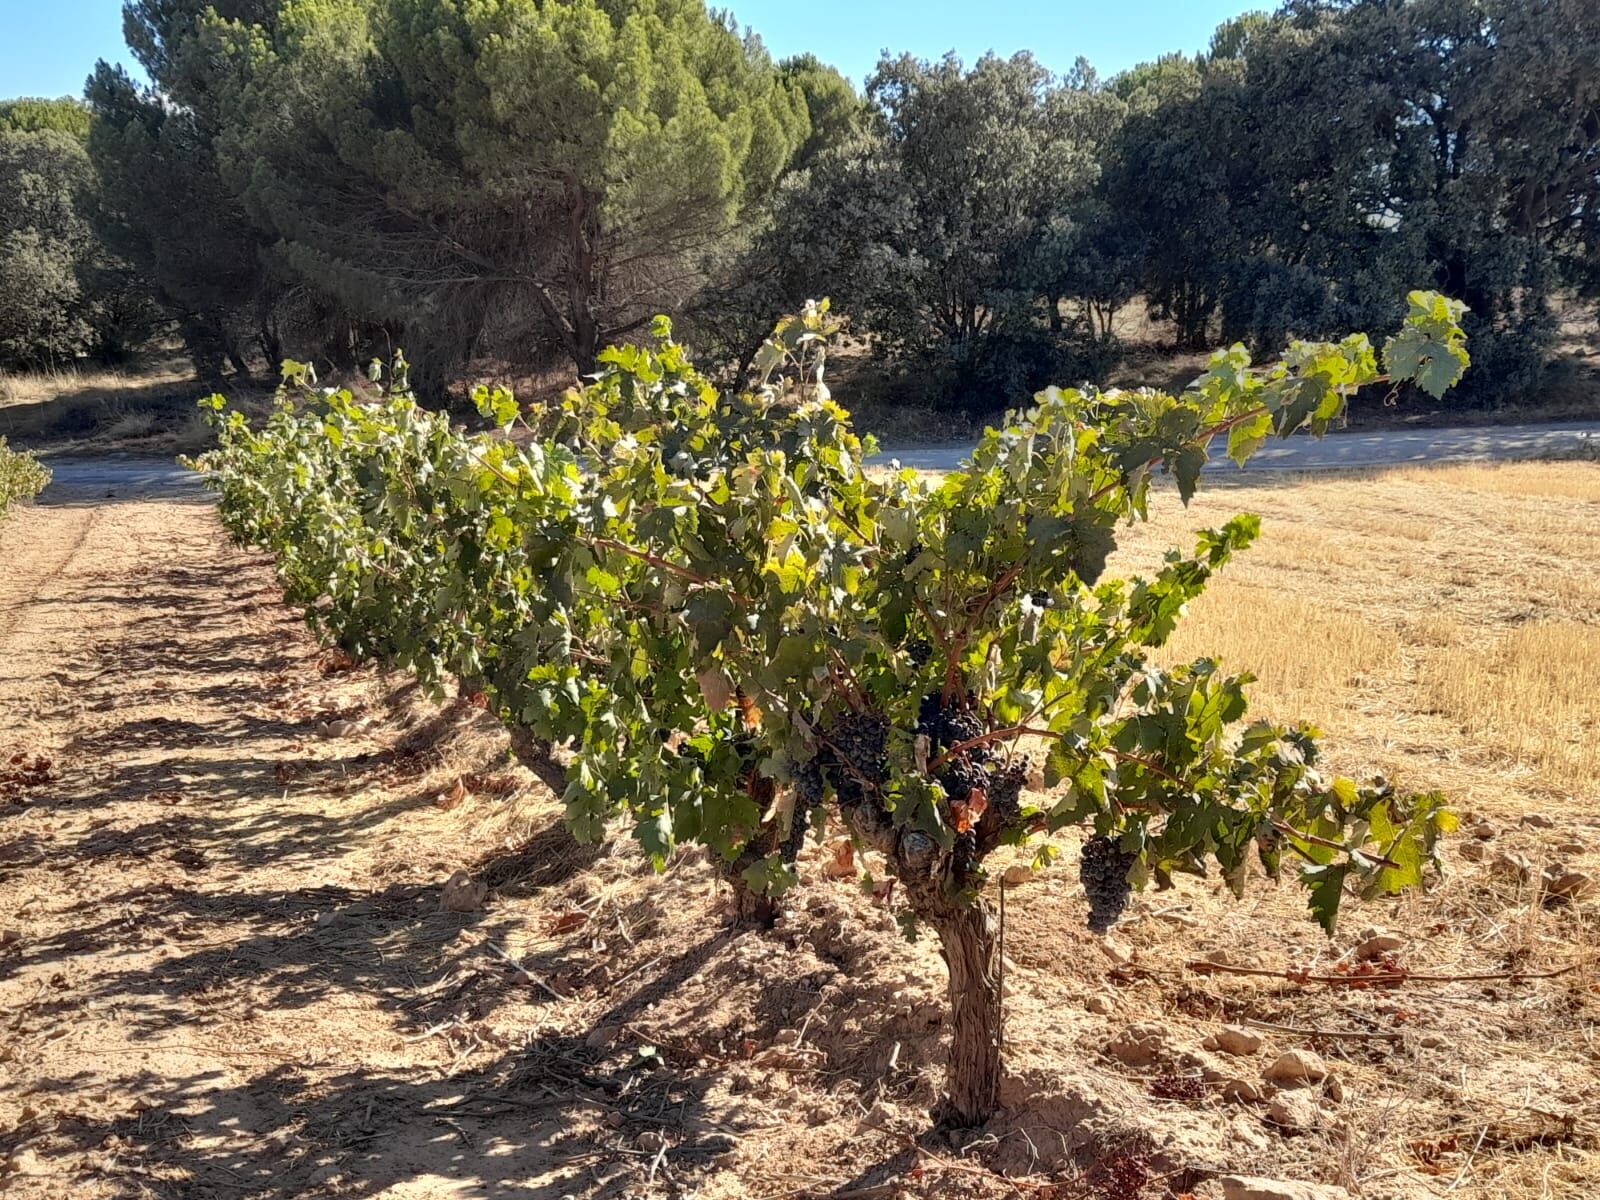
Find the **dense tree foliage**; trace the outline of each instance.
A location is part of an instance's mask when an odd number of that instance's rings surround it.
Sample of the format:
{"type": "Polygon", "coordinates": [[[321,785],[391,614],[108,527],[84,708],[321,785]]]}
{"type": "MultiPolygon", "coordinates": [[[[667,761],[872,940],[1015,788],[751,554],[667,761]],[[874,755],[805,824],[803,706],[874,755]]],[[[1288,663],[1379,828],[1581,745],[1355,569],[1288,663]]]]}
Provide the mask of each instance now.
{"type": "Polygon", "coordinates": [[[1254,859],[1273,875],[1294,856],[1314,915],[1331,931],[1346,889],[1376,898],[1422,882],[1437,837],[1452,822],[1439,797],[1328,776],[1318,769],[1315,730],[1246,721],[1248,680],[1208,658],[1168,670],[1150,660],[1212,575],[1255,538],[1257,519],[1238,516],[1143,580],[1103,578],[1121,524],[1145,515],[1158,467],[1190,498],[1216,440],[1240,463],[1270,437],[1327,430],[1358,386],[1412,383],[1442,395],[1467,365],[1458,302],[1413,292],[1404,326],[1379,355],[1365,336],[1292,345],[1283,361],[1254,367],[1242,345],[1217,354],[1196,385],[1178,395],[1049,388],[983,438],[968,462],[935,483],[910,471],[864,472],[864,445],[820,378],[831,319],[823,306],[784,321],[756,358],[753,389],[721,394],[657,324],[655,345],[608,349],[595,382],[526,417],[505,389],[481,389],[477,402],[499,431],[465,435],[406,395],[403,363],[390,393],[370,402],[335,389],[284,402],[261,430],[236,413],[220,417],[221,448],[203,461],[235,538],[272,549],[291,598],[349,651],[412,667],[426,680],[470,679],[514,730],[570,744],[567,823],[591,840],[623,823],[658,866],[682,843],[703,844],[756,895],[778,896],[795,881],[795,855],[807,832],[838,821],[896,877],[906,922],[932,926],[949,967],[953,1030],[946,1115],[965,1124],[984,1120],[998,1105],[1000,988],[985,861],[998,847],[1028,845],[1047,864],[1057,830],[1083,826],[1088,837],[1081,869],[1097,930],[1119,915],[1131,888],[1216,866],[1238,892],[1254,859]],[[1035,765],[1051,792],[1023,795],[1035,765]]]}
{"type": "Polygon", "coordinates": [[[270,233],[251,220],[242,197],[223,177],[217,147],[230,101],[231,65],[205,37],[207,22],[247,21],[266,38],[276,26],[279,3],[273,0],[131,0],[124,9],[127,43],[155,86],[144,88],[121,69],[100,63],[87,83],[87,95],[94,117],[89,149],[102,181],[103,202],[98,223],[103,240],[155,293],[178,324],[200,377],[214,379],[227,367],[246,377],[260,364],[274,367],[291,344],[302,353],[334,354],[351,340],[348,314],[327,312],[327,288],[315,280],[297,278],[272,259],[270,233]]]}
{"type": "Polygon", "coordinates": [[[72,359],[92,342],[91,307],[80,280],[80,272],[94,251],[93,233],[83,213],[84,197],[92,188],[93,173],[81,142],[72,134],[47,125],[33,128],[0,128],[0,366],[17,367],[44,365],[72,359]]]}
{"type": "Polygon", "coordinates": [[[980,403],[979,397],[1022,394],[1072,366],[1072,346],[1053,310],[1064,269],[1058,247],[1047,235],[1073,224],[1069,212],[1086,198],[1098,174],[1097,150],[1119,118],[1121,104],[1084,72],[1058,80],[1026,53],[1007,59],[987,55],[968,71],[954,56],[931,64],[906,56],[885,58],[867,84],[869,119],[788,182],[774,202],[770,225],[735,265],[729,305],[743,315],[747,350],[779,312],[825,290],[890,359],[914,371],[922,399],[980,403]]]}
{"type": "Polygon", "coordinates": [[[45,134],[88,143],[93,199],[76,207],[99,241],[16,238],[4,309],[12,363],[111,349],[137,335],[143,300],[158,298],[205,376],[270,367],[287,353],[352,370],[373,351],[405,343],[428,369],[414,381],[430,397],[483,363],[511,370],[560,363],[588,371],[601,344],[640,335],[651,313],[667,311],[724,380],[741,376],[778,314],[825,294],[879,354],[892,393],[917,403],[983,407],[1054,378],[1102,378],[1120,355],[1118,314],[1139,302],[1169,345],[1189,352],[1241,339],[1259,353],[1352,327],[1396,329],[1406,289],[1428,285],[1465,301],[1479,364],[1463,395],[1487,403],[1533,395],[1564,304],[1576,293],[1600,297],[1600,12],[1587,0],[1294,0],[1223,23],[1200,55],[1167,54],[1103,81],[1084,61],[1057,75],[1026,54],[964,63],[885,54],[862,94],[811,53],[773,63],[756,35],[698,0],[332,0],[130,0],[126,35],[152,86],[102,63],[87,85],[92,124],[72,102],[25,100],[0,105],[0,134],[27,135],[42,178],[77,177],[45,134]]]}
{"type": "Polygon", "coordinates": [[[37,132],[50,131],[67,135],[81,142],[87,140],[90,124],[90,114],[85,105],[71,98],[48,99],[32,98],[19,98],[0,102],[0,132],[37,132]]]}
{"type": "Polygon", "coordinates": [[[1242,339],[1261,351],[1354,326],[1393,329],[1404,313],[1394,298],[1421,282],[1467,300],[1479,361],[1468,394],[1485,401],[1530,393],[1549,349],[1558,287],[1600,287],[1600,17],[1582,0],[1296,0],[1274,14],[1253,13],[1220,26],[1206,54],[1162,56],[1102,84],[1083,67],[1056,81],[1028,60],[985,60],[968,73],[957,63],[886,59],[868,89],[874,120],[857,140],[820,157],[784,190],[770,231],[743,263],[729,301],[765,318],[806,294],[828,292],[889,357],[913,366],[922,398],[932,375],[949,397],[1025,391],[1041,370],[1097,372],[1113,350],[1116,312],[1138,296],[1184,350],[1242,339]]]}
{"type": "Polygon", "coordinates": [[[579,371],[590,370],[600,345],[637,330],[656,311],[679,308],[701,282],[695,264],[705,248],[727,234],[744,205],[767,194],[811,131],[807,96],[770,62],[760,47],[708,13],[700,0],[505,2],[477,6],[434,0],[348,3],[284,8],[270,28],[244,19],[205,18],[197,36],[226,67],[219,93],[218,157],[224,176],[291,267],[350,306],[399,327],[432,358],[553,338],[579,371]]]}
{"type": "Polygon", "coordinates": [[[23,99],[0,102],[0,367],[17,368],[63,365],[88,354],[106,361],[118,359],[148,340],[163,322],[145,286],[96,233],[104,194],[85,147],[91,130],[90,110],[80,101],[64,98],[55,100],[23,99]]]}
{"type": "Polygon", "coordinates": [[[1297,0],[1272,17],[1258,16],[1220,30],[1210,55],[1164,61],[1121,80],[1131,111],[1106,172],[1108,204],[1138,229],[1145,252],[1142,289],[1160,314],[1173,320],[1180,345],[1202,346],[1217,336],[1275,348],[1291,334],[1320,335],[1355,324],[1390,328],[1400,315],[1393,298],[1406,286],[1423,280],[1467,301],[1478,366],[1471,386],[1478,395],[1527,392],[1537,377],[1553,328],[1551,301],[1559,259],[1588,261],[1600,155],[1600,32],[1592,4],[1514,0],[1347,0],[1338,4],[1297,0]]]}

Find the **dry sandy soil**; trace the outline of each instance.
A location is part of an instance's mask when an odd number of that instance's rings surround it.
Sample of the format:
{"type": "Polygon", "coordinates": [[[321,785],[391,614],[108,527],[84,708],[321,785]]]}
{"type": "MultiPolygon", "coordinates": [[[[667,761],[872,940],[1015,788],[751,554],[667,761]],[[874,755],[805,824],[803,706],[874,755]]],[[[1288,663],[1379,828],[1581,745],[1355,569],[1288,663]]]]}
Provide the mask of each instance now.
{"type": "Polygon", "coordinates": [[[1298,891],[1261,884],[1237,906],[1205,880],[1141,898],[1108,941],[1089,936],[1070,866],[1007,890],[1008,1111],[984,1130],[953,1139],[926,1132],[939,1081],[942,969],[931,943],[900,940],[890,911],[849,882],[810,877],[773,933],[728,933],[712,874],[691,854],[653,878],[627,850],[574,846],[544,785],[507,763],[501,736],[470,704],[433,705],[402,684],[319,655],[258,556],[230,549],[203,501],[162,495],[81,495],[13,514],[0,531],[0,1189],[22,1197],[576,1197],[1219,1196],[1222,1172],[1334,1183],[1361,1197],[1579,1197],[1600,1187],[1600,1060],[1596,901],[1541,894],[1547,864],[1599,875],[1600,464],[1522,465],[1224,486],[1134,535],[1122,565],[1149,563],[1184,531],[1248,507],[1265,514],[1264,540],[1198,608],[1178,653],[1214,650],[1260,674],[1259,705],[1324,723],[1338,768],[1449,789],[1470,817],[1435,891],[1397,904],[1355,905],[1331,942],[1305,920],[1298,891]],[[1197,960],[1346,978],[1372,926],[1393,931],[1379,964],[1407,981],[1377,988],[1194,970],[1197,960]],[[1262,1073],[1288,1050],[1315,1050],[1330,1073],[1320,1085],[1270,1095],[1262,1073]],[[442,907],[445,880],[459,870],[488,892],[469,912],[442,907]],[[1229,1024],[1261,1035],[1261,1049],[1237,1056],[1201,1048],[1229,1024]],[[1147,1186],[1118,1191],[1110,1168],[1143,1160],[1147,1186]]]}

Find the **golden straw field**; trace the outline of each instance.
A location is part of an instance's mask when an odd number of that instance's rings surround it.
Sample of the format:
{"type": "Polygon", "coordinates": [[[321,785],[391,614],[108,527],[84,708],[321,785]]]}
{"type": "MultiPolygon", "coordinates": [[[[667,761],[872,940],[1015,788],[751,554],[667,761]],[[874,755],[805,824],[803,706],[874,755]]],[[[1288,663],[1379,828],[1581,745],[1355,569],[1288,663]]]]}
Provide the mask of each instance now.
{"type": "Polygon", "coordinates": [[[1327,730],[1345,765],[1423,776],[1473,804],[1591,809],[1600,793],[1600,464],[1571,462],[1444,466],[1347,475],[1240,481],[1202,491],[1186,512],[1170,496],[1157,499],[1151,524],[1127,531],[1121,563],[1145,563],[1194,529],[1247,509],[1263,515],[1262,536],[1200,599],[1167,652],[1170,659],[1210,654],[1257,675],[1256,705],[1279,719],[1307,719],[1327,730]]]}

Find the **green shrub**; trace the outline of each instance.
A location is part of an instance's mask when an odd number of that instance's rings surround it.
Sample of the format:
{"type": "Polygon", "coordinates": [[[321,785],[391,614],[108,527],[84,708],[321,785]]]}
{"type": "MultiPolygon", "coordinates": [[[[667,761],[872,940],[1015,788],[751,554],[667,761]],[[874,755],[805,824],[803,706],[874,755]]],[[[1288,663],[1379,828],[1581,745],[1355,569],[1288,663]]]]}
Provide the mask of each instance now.
{"type": "Polygon", "coordinates": [[[14,502],[28,500],[34,497],[50,482],[51,476],[49,469],[38,462],[29,452],[10,450],[4,437],[0,437],[0,516],[4,516],[14,502]]]}

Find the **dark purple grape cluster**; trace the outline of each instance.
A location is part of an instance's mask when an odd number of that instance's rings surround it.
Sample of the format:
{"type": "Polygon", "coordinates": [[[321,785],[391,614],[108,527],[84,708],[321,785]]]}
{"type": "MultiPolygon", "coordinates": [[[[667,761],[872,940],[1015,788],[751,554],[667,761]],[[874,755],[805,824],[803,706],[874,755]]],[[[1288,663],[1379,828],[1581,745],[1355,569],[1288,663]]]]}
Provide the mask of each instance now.
{"type": "Polygon", "coordinates": [[[1088,928],[1095,933],[1104,934],[1125,911],[1131,891],[1128,874],[1137,856],[1122,851],[1115,840],[1102,836],[1095,836],[1088,839],[1082,848],[1079,873],[1089,904],[1088,928]]]}
{"type": "MultiPolygon", "coordinates": [[[[979,736],[984,732],[983,724],[976,714],[953,703],[947,704],[938,691],[924,696],[920,703],[916,733],[928,735],[934,754],[941,753],[960,743],[979,736]]],[[[965,752],[967,758],[977,761],[985,761],[989,753],[987,747],[973,747],[965,752]]]]}
{"type": "Polygon", "coordinates": [[[956,880],[964,880],[969,873],[975,869],[978,863],[978,837],[976,829],[969,829],[956,835],[952,852],[952,865],[956,880]]]}
{"type": "Polygon", "coordinates": [[[865,802],[875,787],[884,781],[887,771],[887,745],[888,723],[882,716],[870,713],[849,713],[829,728],[825,736],[831,768],[830,776],[840,803],[847,807],[865,802]]]}
{"type": "Polygon", "coordinates": [[[827,739],[835,755],[843,763],[874,781],[882,779],[887,763],[887,720],[878,714],[868,713],[849,713],[829,729],[827,739]]]}
{"type": "Polygon", "coordinates": [[[813,812],[823,801],[824,785],[821,756],[815,756],[796,768],[794,773],[795,799],[789,833],[778,849],[786,861],[793,862],[803,847],[813,812]]]}
{"type": "Polygon", "coordinates": [[[1144,1195],[1152,1175],[1150,1158],[1145,1154],[1129,1149],[1125,1150],[1102,1151],[1096,1157],[1095,1167],[1091,1179],[1099,1200],[1137,1200],[1144,1195]]]}
{"type": "Polygon", "coordinates": [[[985,818],[1001,828],[1012,826],[1021,819],[1021,794],[1026,784],[1029,772],[1026,763],[1020,761],[994,768],[989,772],[988,801],[988,813],[985,818]]]}
{"type": "Polygon", "coordinates": [[[957,758],[947,763],[938,770],[935,776],[951,802],[966,800],[974,789],[982,790],[987,797],[990,782],[988,773],[982,766],[968,759],[957,758]]]}
{"type": "Polygon", "coordinates": [[[913,666],[919,669],[924,666],[932,659],[932,643],[922,637],[911,641],[907,646],[907,654],[913,666]]]}
{"type": "Polygon", "coordinates": [[[801,804],[798,799],[791,815],[789,832],[778,848],[783,861],[793,863],[804,845],[805,838],[809,829],[813,807],[801,804]]]}

